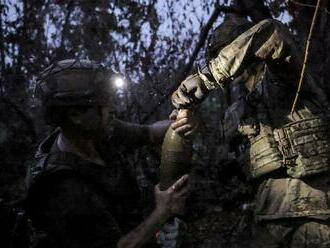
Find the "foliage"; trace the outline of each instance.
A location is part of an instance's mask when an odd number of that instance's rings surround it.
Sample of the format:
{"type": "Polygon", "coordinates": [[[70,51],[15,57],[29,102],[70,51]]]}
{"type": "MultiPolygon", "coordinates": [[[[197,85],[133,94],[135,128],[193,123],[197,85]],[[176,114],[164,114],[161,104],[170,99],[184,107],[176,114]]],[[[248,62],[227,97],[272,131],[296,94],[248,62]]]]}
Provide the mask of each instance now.
{"type": "MultiPolygon", "coordinates": [[[[7,122],[0,121],[0,126],[4,125],[12,131],[17,130],[17,126],[10,127],[14,122],[25,127],[20,129],[30,133],[21,135],[23,141],[28,137],[34,137],[34,129],[40,137],[45,135],[46,129],[35,109],[33,95],[34,82],[39,72],[53,61],[72,57],[93,59],[125,73],[127,84],[122,94],[119,117],[134,122],[149,122],[166,118],[170,111],[169,96],[173,87],[189,73],[195,69],[194,65],[202,62],[207,45],[207,40],[213,30],[223,19],[224,14],[230,12],[247,16],[254,22],[264,18],[272,17],[284,21],[294,33],[301,48],[307,35],[313,10],[314,0],[254,0],[221,1],[181,0],[162,1],[158,0],[100,0],[94,1],[76,0],[3,0],[0,5],[0,94],[17,107],[0,107],[1,116],[6,116],[8,109],[13,109],[15,116],[7,115],[7,122]],[[217,11],[215,19],[210,21],[210,17],[217,11]],[[206,30],[205,35],[201,35],[202,30],[206,30]],[[211,32],[205,29],[209,25],[211,32]],[[28,123],[34,122],[34,128],[28,123]],[[17,117],[24,121],[16,121],[17,117]]],[[[208,204],[215,205],[224,203],[224,198],[244,204],[237,200],[250,194],[245,182],[236,178],[225,183],[220,183],[221,175],[227,172],[223,165],[223,157],[229,156],[221,140],[220,121],[224,106],[222,92],[214,92],[202,106],[201,114],[207,134],[197,138],[194,148],[197,178],[205,184],[197,186],[204,191],[195,193],[197,204],[203,202],[203,206],[197,205],[204,211],[208,204]],[[223,188],[214,191],[218,186],[223,188]]],[[[329,5],[328,1],[323,1],[322,10],[316,25],[318,29],[313,36],[309,67],[329,95],[330,61],[329,5]]],[[[153,177],[156,182],[159,151],[154,148],[144,148],[135,152],[128,160],[136,170],[153,177]]],[[[21,166],[18,175],[13,168],[8,169],[9,161],[3,161],[1,172],[22,178],[21,166]]],[[[145,192],[152,189],[151,184],[145,183],[145,192]]],[[[7,135],[1,128],[0,140],[7,135]]],[[[21,153],[24,160],[26,154],[21,153]]],[[[0,198],[5,198],[3,193],[0,198]]]]}

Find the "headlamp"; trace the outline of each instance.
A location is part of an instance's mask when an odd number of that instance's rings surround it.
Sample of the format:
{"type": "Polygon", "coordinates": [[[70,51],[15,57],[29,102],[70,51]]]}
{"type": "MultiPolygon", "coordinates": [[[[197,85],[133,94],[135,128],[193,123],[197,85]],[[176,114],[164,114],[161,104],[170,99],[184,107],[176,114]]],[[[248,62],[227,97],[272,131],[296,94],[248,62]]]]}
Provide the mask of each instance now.
{"type": "Polygon", "coordinates": [[[123,89],[124,88],[126,83],[123,77],[118,75],[116,76],[115,76],[112,82],[114,84],[115,88],[119,89],[123,89]]]}

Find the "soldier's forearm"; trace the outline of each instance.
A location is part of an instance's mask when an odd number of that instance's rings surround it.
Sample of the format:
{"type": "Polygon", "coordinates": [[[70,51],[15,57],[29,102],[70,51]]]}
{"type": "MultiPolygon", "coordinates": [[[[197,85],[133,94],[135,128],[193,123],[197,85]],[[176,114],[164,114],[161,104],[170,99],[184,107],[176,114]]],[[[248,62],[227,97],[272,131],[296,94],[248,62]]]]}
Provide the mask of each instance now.
{"type": "Polygon", "coordinates": [[[161,212],[156,209],[155,209],[148,218],[137,227],[133,230],[124,236],[120,239],[117,245],[118,248],[135,248],[140,247],[151,239],[167,220],[168,216],[165,215],[165,213],[161,212]]]}
{"type": "Polygon", "coordinates": [[[119,143],[128,142],[127,146],[132,148],[142,146],[140,145],[155,144],[161,144],[167,130],[170,125],[170,121],[166,120],[158,121],[152,124],[148,125],[131,123],[118,120],[116,120],[115,125],[114,136],[114,140],[119,143]]]}
{"type": "Polygon", "coordinates": [[[149,137],[149,143],[158,145],[162,144],[165,134],[171,123],[170,120],[161,120],[163,121],[158,121],[150,125],[148,125],[149,137]]]}
{"type": "MultiPolygon", "coordinates": [[[[253,62],[264,61],[271,67],[280,64],[287,64],[297,60],[295,56],[297,55],[294,49],[294,44],[291,33],[280,22],[273,20],[265,20],[260,22],[239,36],[231,43],[222,49],[216,57],[209,62],[208,67],[215,80],[214,82],[206,83],[207,89],[212,89],[220,87],[226,82],[232,78],[237,76],[253,62]],[[288,59],[294,57],[294,59],[290,62],[288,59]]],[[[281,66],[282,71],[287,68],[281,66]]]]}

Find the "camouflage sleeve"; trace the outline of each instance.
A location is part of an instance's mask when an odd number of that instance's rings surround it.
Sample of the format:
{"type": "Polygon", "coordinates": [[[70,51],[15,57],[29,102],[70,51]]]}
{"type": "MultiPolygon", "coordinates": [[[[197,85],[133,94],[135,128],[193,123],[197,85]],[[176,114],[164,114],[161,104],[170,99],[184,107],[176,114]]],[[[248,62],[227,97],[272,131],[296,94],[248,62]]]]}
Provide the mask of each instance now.
{"type": "Polygon", "coordinates": [[[295,45],[289,30],[281,23],[275,20],[268,19],[260,22],[239,36],[231,43],[222,49],[217,56],[209,62],[208,67],[215,81],[204,80],[206,87],[211,90],[212,89],[221,87],[227,81],[239,75],[250,65],[265,62],[271,70],[276,70],[275,74],[280,76],[282,73],[286,78],[290,75],[297,76],[299,66],[296,65],[301,63],[301,59],[296,55],[298,54],[295,50],[295,45]]]}
{"type": "Polygon", "coordinates": [[[42,229],[48,234],[50,239],[60,247],[64,247],[71,248],[76,247],[85,248],[117,247],[116,245],[121,235],[120,230],[117,223],[110,212],[104,198],[98,194],[82,180],[71,176],[72,177],[63,178],[55,181],[51,181],[40,190],[35,201],[34,214],[32,210],[32,219],[33,223],[37,223],[38,228],[42,229]]]}

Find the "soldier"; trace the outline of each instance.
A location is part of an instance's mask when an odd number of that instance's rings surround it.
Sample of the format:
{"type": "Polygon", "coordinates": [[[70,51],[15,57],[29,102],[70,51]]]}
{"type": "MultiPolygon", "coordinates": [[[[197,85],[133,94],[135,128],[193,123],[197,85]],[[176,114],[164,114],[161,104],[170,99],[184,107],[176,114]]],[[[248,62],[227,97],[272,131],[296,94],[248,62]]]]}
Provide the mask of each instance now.
{"type": "Polygon", "coordinates": [[[146,143],[160,143],[170,122],[162,122],[151,125],[139,125],[122,122],[114,118],[113,90],[111,83],[115,74],[99,64],[86,60],[63,60],[50,66],[42,72],[37,87],[42,99],[42,103],[45,110],[45,118],[52,124],[59,127],[39,145],[36,156],[39,162],[30,168],[27,179],[29,188],[27,200],[28,204],[28,213],[36,229],[42,234],[37,247],[139,247],[148,241],[171,216],[181,211],[184,205],[187,179],[187,175],[183,176],[166,191],[160,191],[157,185],[155,189],[155,208],[149,217],[140,224],[136,219],[137,199],[137,186],[129,170],[117,150],[118,146],[125,145],[132,147],[146,143]]]}
{"type": "MultiPolygon", "coordinates": [[[[330,247],[330,205],[329,201],[330,187],[329,171],[330,167],[329,108],[328,102],[323,92],[317,84],[308,73],[305,77],[296,108],[291,112],[302,65],[302,61],[294,43],[291,34],[283,24],[275,20],[264,20],[255,25],[242,18],[228,16],[223,23],[216,30],[208,53],[209,57],[206,66],[200,69],[198,73],[185,79],[172,96],[172,102],[177,107],[188,108],[203,101],[209,91],[221,88],[227,89],[230,84],[241,83],[247,91],[245,95],[236,101],[237,105],[233,109],[226,113],[226,117],[237,121],[233,124],[239,132],[248,138],[248,155],[250,175],[257,184],[255,217],[257,222],[268,230],[274,239],[276,247],[330,247]]],[[[174,129],[181,126],[179,117],[172,126],[174,129]]]]}

